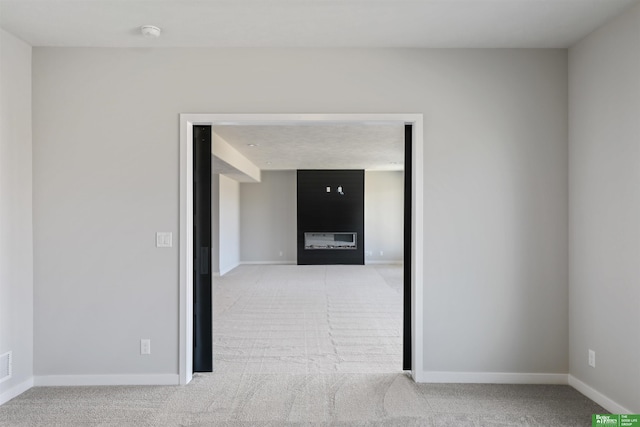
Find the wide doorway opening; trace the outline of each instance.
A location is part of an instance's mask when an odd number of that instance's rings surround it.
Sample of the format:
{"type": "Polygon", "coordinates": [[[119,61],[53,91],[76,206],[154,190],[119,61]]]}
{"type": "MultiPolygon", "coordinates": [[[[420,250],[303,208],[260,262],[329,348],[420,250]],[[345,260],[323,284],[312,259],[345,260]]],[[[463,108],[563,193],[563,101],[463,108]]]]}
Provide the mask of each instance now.
{"type": "MultiPolygon", "coordinates": [[[[180,373],[181,383],[189,383],[193,369],[193,289],[191,289],[193,269],[193,217],[193,173],[193,126],[227,126],[231,125],[254,126],[276,125],[301,126],[326,126],[330,124],[362,123],[377,124],[388,123],[403,124],[410,141],[416,141],[409,146],[410,162],[406,169],[410,195],[406,209],[407,231],[410,258],[405,260],[408,290],[405,294],[412,316],[405,319],[404,330],[410,332],[404,338],[409,345],[409,353],[405,355],[404,366],[407,366],[407,359],[412,360],[411,370],[414,375],[422,360],[422,284],[422,222],[416,218],[422,218],[422,116],[413,114],[386,114],[292,115],[254,115],[182,114],[181,119],[181,219],[180,248],[181,255],[180,294],[180,373]]],[[[306,271],[286,265],[278,266],[260,266],[242,267],[233,273],[238,280],[241,276],[261,274],[266,275],[263,279],[277,278],[281,283],[307,280],[307,288],[299,289],[300,293],[294,297],[301,308],[308,299],[304,296],[319,290],[313,287],[320,283],[319,277],[334,277],[334,281],[324,282],[337,284],[354,279],[355,275],[371,274],[369,282],[375,282],[375,277],[397,282],[398,273],[393,268],[371,267],[359,270],[349,266],[308,266],[306,271]]],[[[340,296],[349,300],[349,295],[341,295],[338,289],[324,289],[323,292],[334,293],[334,307],[340,296]]],[[[264,302],[276,297],[277,289],[270,289],[271,295],[256,299],[264,309],[264,302]]],[[[296,340],[295,334],[308,334],[314,327],[309,330],[299,329],[289,337],[296,340]]],[[[386,297],[378,292],[379,301],[386,297]]],[[[273,348],[273,353],[284,349],[273,348]]],[[[289,369],[295,371],[295,363],[289,369]]],[[[287,331],[274,331],[279,334],[287,331]]]]}

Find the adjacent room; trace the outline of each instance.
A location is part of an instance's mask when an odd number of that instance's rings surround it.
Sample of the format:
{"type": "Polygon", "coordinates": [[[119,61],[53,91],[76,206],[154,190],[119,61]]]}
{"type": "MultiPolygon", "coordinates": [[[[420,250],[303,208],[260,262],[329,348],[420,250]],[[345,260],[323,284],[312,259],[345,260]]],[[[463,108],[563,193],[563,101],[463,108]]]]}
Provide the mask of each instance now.
{"type": "Polygon", "coordinates": [[[322,123],[317,125],[213,126],[213,237],[214,255],[213,270],[222,276],[213,278],[214,318],[213,365],[218,372],[344,373],[349,372],[389,373],[402,371],[404,188],[405,127],[403,123],[335,124],[322,123]]]}

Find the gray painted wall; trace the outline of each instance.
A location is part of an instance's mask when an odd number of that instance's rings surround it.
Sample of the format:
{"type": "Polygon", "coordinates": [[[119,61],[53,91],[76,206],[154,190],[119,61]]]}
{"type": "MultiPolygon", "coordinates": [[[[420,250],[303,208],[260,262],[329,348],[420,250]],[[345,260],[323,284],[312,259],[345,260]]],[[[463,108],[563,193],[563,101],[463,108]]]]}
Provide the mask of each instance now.
{"type": "Polygon", "coordinates": [[[212,270],[215,274],[220,272],[220,250],[219,252],[220,244],[220,217],[219,213],[220,207],[220,175],[213,171],[212,175],[211,190],[211,225],[212,237],[211,244],[212,244],[211,251],[211,256],[212,270]]]}
{"type": "Polygon", "coordinates": [[[178,114],[184,112],[260,112],[269,113],[404,112],[425,114],[424,165],[425,294],[424,360],[415,363],[426,371],[487,372],[568,372],[567,217],[567,50],[273,49],[137,49],[35,48],[33,61],[34,107],[35,342],[35,370],[37,374],[177,373],[178,366],[178,248],[155,249],[154,232],[178,229],[178,114]],[[139,355],[139,338],[151,337],[153,354],[147,358],[139,355]]]}
{"type": "Polygon", "coordinates": [[[392,262],[402,262],[404,255],[403,239],[404,235],[404,173],[396,171],[365,171],[365,263],[392,262]]]}
{"type": "Polygon", "coordinates": [[[240,231],[241,235],[240,242],[241,251],[240,258],[242,262],[272,262],[295,263],[297,258],[296,193],[296,171],[263,171],[261,183],[241,183],[240,188],[241,222],[240,231]]]}
{"type": "Polygon", "coordinates": [[[635,413],[640,413],[640,292],[640,9],[640,5],[635,7],[571,48],[569,54],[570,98],[570,249],[570,374],[635,413]],[[588,348],[596,351],[596,368],[588,367],[588,348]]]}
{"type": "Polygon", "coordinates": [[[0,403],[3,399],[3,395],[9,397],[10,390],[31,379],[33,375],[33,247],[32,202],[31,67],[31,47],[0,29],[0,355],[8,351],[13,351],[13,378],[0,383],[0,403]]]}
{"type": "Polygon", "coordinates": [[[230,178],[223,175],[219,175],[219,271],[222,276],[239,265],[240,261],[240,183],[230,178]]]}

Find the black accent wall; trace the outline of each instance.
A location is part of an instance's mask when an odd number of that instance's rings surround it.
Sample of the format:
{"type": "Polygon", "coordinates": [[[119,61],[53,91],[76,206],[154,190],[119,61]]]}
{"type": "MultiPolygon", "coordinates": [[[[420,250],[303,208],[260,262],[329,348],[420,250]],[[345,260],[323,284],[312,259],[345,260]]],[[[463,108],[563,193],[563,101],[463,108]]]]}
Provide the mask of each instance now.
{"type": "Polygon", "coordinates": [[[353,264],[364,265],[364,170],[297,170],[297,231],[298,265],[304,265],[353,264]],[[357,249],[325,249],[305,250],[304,245],[304,232],[357,232],[357,249]],[[337,191],[338,187],[342,187],[343,196],[337,191]],[[331,191],[327,192],[326,188],[330,187],[331,191]]]}

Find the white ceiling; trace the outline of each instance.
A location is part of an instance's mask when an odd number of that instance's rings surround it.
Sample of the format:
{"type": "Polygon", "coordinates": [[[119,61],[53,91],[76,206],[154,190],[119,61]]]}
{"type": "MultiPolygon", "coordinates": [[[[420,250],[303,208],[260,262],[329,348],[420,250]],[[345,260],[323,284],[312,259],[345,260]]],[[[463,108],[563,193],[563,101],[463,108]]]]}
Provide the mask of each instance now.
{"type": "MultiPolygon", "coordinates": [[[[427,47],[443,48],[568,47],[604,23],[640,0],[0,0],[0,26],[34,46],[125,47],[427,47]],[[163,30],[161,38],[150,39],[140,35],[139,27],[148,24],[159,26],[163,30]]],[[[402,125],[389,126],[379,125],[314,126],[224,126],[215,128],[219,134],[262,169],[338,169],[346,168],[400,170],[403,162],[402,125]],[[258,147],[247,147],[254,142],[258,147]]]]}
{"type": "Polygon", "coordinates": [[[557,47],[568,47],[638,0],[0,0],[0,26],[34,46],[140,47],[144,46],[279,47],[557,47]],[[163,28],[163,35],[158,39],[148,39],[139,34],[139,27],[148,24],[163,28]]]}
{"type": "Polygon", "coordinates": [[[253,125],[249,126],[233,125],[213,126],[214,132],[225,140],[262,170],[331,169],[402,170],[404,161],[404,125],[388,123],[371,124],[274,125],[253,125]]]}

